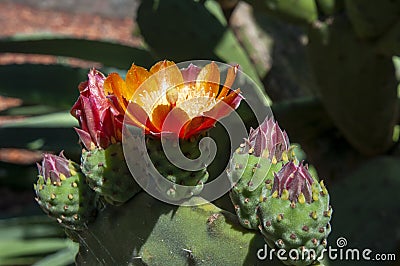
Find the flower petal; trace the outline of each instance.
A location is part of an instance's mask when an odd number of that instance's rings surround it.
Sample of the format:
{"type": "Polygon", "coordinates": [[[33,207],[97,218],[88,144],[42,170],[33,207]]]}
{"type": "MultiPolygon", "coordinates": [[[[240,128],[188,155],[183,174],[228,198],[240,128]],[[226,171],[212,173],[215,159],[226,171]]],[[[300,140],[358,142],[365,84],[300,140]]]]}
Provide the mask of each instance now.
{"type": "Polygon", "coordinates": [[[108,94],[114,94],[117,98],[119,103],[123,110],[126,110],[127,106],[127,101],[130,98],[126,98],[126,95],[130,95],[130,93],[128,92],[126,84],[124,80],[116,73],[112,73],[110,74],[109,74],[104,83],[104,91],[108,94]]]}
{"type": "Polygon", "coordinates": [[[192,64],[191,64],[186,68],[181,70],[182,75],[185,82],[190,82],[195,81],[197,77],[201,70],[202,69],[192,64]]]}
{"type": "Polygon", "coordinates": [[[240,65],[235,65],[228,69],[228,71],[226,79],[223,87],[217,98],[218,99],[225,97],[231,88],[235,80],[239,66],[240,65]]]}
{"type": "Polygon", "coordinates": [[[170,132],[175,133],[181,138],[184,134],[184,127],[187,122],[191,120],[190,119],[188,115],[185,111],[178,107],[175,107],[170,111],[165,119],[163,124],[162,127],[162,132],[170,132]]]}
{"type": "Polygon", "coordinates": [[[188,138],[214,126],[216,122],[216,120],[205,116],[197,116],[187,123],[184,128],[184,133],[181,138],[189,139],[188,138]]]}
{"type": "Polygon", "coordinates": [[[128,72],[127,73],[126,78],[125,80],[127,89],[125,97],[128,101],[132,98],[132,96],[137,89],[144,81],[150,77],[151,73],[146,70],[145,68],[132,64],[132,65],[128,72]]]}
{"type": "Polygon", "coordinates": [[[78,135],[80,140],[87,150],[90,150],[93,142],[92,142],[90,134],[89,134],[85,131],[74,127],[74,129],[78,135]]]}
{"type": "Polygon", "coordinates": [[[217,103],[212,109],[205,113],[206,116],[217,120],[222,118],[226,116],[238,107],[239,104],[243,97],[242,97],[240,93],[240,89],[233,91],[232,92],[222,100],[217,103]]]}
{"type": "Polygon", "coordinates": [[[168,114],[171,110],[171,106],[162,104],[163,105],[159,105],[153,110],[151,120],[154,126],[161,132],[163,125],[164,121],[168,114]]]}
{"type": "Polygon", "coordinates": [[[145,133],[154,132],[158,132],[158,129],[154,126],[150,120],[148,115],[144,109],[139,105],[137,103],[131,102],[130,102],[126,111],[125,116],[125,121],[126,123],[134,125],[145,130],[145,133]]]}
{"type": "Polygon", "coordinates": [[[218,94],[220,81],[220,72],[218,67],[216,63],[214,62],[213,62],[209,64],[202,68],[197,78],[196,84],[198,89],[203,89],[207,92],[210,93],[210,97],[214,97],[218,94]]]}

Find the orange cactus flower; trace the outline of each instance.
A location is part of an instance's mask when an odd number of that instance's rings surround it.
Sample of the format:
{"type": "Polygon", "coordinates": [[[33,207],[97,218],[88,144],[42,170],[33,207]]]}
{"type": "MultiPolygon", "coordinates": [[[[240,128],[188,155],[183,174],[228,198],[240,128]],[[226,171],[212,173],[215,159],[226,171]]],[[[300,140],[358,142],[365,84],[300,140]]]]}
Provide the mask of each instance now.
{"type": "Polygon", "coordinates": [[[191,64],[188,68],[180,69],[172,61],[161,61],[156,64],[148,71],[143,67],[132,65],[124,80],[116,73],[112,73],[105,79],[104,88],[106,93],[115,95],[119,106],[125,113],[125,121],[142,129],[148,134],[161,137],[161,133],[174,133],[183,139],[187,139],[200,133],[214,126],[217,121],[237,108],[243,98],[240,93],[240,88],[234,91],[230,89],[236,77],[238,65],[229,68],[224,85],[220,85],[220,71],[217,64],[213,62],[201,68],[191,64]]]}

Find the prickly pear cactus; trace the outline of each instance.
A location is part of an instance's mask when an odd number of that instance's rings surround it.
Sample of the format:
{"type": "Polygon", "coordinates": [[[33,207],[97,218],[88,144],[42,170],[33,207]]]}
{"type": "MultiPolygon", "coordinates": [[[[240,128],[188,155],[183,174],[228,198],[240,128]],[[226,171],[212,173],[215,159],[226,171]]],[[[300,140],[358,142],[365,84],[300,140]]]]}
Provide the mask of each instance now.
{"type": "Polygon", "coordinates": [[[241,154],[240,151],[236,151],[232,157],[228,174],[232,180],[239,180],[232,189],[230,195],[240,222],[245,228],[257,230],[259,223],[259,219],[257,213],[258,206],[262,199],[269,195],[272,188],[273,173],[277,171],[282,167],[282,163],[273,164],[266,158],[260,158],[250,154],[241,154]]]}
{"type": "Polygon", "coordinates": [[[91,188],[102,196],[110,203],[116,205],[122,204],[138,193],[141,189],[132,176],[126,164],[121,143],[111,144],[107,149],[98,148],[91,150],[82,152],[82,172],[86,175],[88,183],[91,188]]]}
{"type": "Polygon", "coordinates": [[[293,250],[297,250],[297,259],[293,259],[290,255],[288,260],[283,262],[288,265],[309,265],[315,261],[320,255],[322,251],[327,245],[327,237],[331,230],[329,222],[332,214],[332,209],[329,204],[329,195],[322,181],[319,183],[313,179],[308,171],[307,167],[300,164],[296,165],[292,162],[288,162],[275,176],[271,195],[265,198],[259,206],[259,212],[261,223],[259,227],[261,232],[264,236],[267,243],[271,248],[286,250],[287,254],[293,250]]]}
{"type": "Polygon", "coordinates": [[[274,122],[272,118],[267,119],[256,129],[251,129],[249,137],[236,151],[233,155],[227,173],[233,185],[230,195],[232,201],[240,222],[245,228],[258,230],[259,220],[257,213],[258,205],[266,196],[270,194],[274,173],[280,170],[284,161],[288,161],[290,152],[289,141],[286,133],[279,128],[278,124],[274,122]]]}
{"type": "Polygon", "coordinates": [[[307,166],[303,166],[303,162],[299,163],[290,145],[287,134],[279,128],[278,124],[271,118],[267,119],[256,129],[251,129],[249,137],[237,150],[232,157],[228,171],[228,175],[234,184],[230,194],[233,203],[240,223],[248,229],[259,229],[265,238],[268,245],[273,249],[284,249],[287,253],[297,251],[297,259],[292,258],[282,262],[289,265],[309,265],[320,260],[319,255],[327,244],[327,237],[331,230],[329,222],[332,210],[329,204],[329,194],[322,181],[320,184],[310,173],[307,166]],[[307,258],[307,253],[302,257],[304,251],[309,251],[313,254],[307,258]]]}
{"type": "Polygon", "coordinates": [[[161,139],[150,136],[146,136],[146,147],[151,160],[156,169],[163,177],[172,182],[170,186],[166,187],[160,183],[157,184],[161,193],[174,200],[181,200],[196,195],[202,191],[203,185],[207,180],[209,175],[204,161],[200,160],[194,165],[189,166],[188,168],[195,168],[201,170],[193,171],[182,169],[175,165],[174,161],[181,152],[186,157],[183,159],[193,160],[199,157],[201,155],[199,148],[201,137],[193,137],[188,140],[182,139],[179,140],[179,147],[168,141],[162,143],[161,139]],[[188,187],[185,189],[176,189],[176,184],[188,187]],[[169,152],[168,156],[170,156],[171,161],[166,157],[165,150],[169,152]]]}
{"type": "Polygon", "coordinates": [[[97,196],[89,187],[86,183],[84,175],[80,172],[79,165],[67,159],[61,154],[58,156],[50,154],[45,154],[42,165],[38,165],[39,171],[39,177],[37,182],[34,186],[37,201],[42,209],[51,217],[56,219],[62,225],[70,229],[79,230],[85,228],[87,223],[92,220],[96,213],[96,206],[97,196]]]}

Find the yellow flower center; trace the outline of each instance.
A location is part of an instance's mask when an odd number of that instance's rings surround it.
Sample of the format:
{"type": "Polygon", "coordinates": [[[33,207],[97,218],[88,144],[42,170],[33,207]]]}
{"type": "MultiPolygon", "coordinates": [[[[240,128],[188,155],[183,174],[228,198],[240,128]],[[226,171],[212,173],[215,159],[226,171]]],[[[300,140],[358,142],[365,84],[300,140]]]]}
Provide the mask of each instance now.
{"type": "Polygon", "coordinates": [[[197,116],[201,115],[210,110],[216,105],[218,101],[215,94],[210,92],[210,90],[206,87],[209,86],[210,82],[188,82],[169,88],[162,87],[162,90],[144,91],[138,95],[142,103],[142,107],[149,115],[151,117],[156,107],[160,105],[172,105],[185,111],[189,117],[191,119],[197,116]]]}

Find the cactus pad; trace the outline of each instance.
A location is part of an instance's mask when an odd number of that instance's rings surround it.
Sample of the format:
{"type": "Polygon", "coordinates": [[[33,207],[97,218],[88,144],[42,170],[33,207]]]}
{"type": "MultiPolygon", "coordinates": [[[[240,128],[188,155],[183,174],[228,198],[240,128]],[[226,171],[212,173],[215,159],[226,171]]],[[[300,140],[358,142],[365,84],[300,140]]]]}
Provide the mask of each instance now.
{"type": "Polygon", "coordinates": [[[51,217],[56,219],[61,225],[74,230],[80,230],[85,228],[87,223],[93,219],[96,213],[96,195],[89,187],[86,183],[84,175],[80,172],[79,167],[76,163],[70,162],[71,176],[67,178],[63,175],[59,181],[53,181],[49,178],[40,175],[38,180],[34,187],[37,196],[36,200],[44,211],[51,217]]]}
{"type": "Polygon", "coordinates": [[[104,197],[105,200],[112,204],[118,205],[124,203],[141,190],[141,189],[132,176],[126,164],[121,143],[116,143],[105,149],[97,148],[90,151],[84,151],[82,154],[82,172],[86,175],[90,187],[99,194],[104,197]]]}

